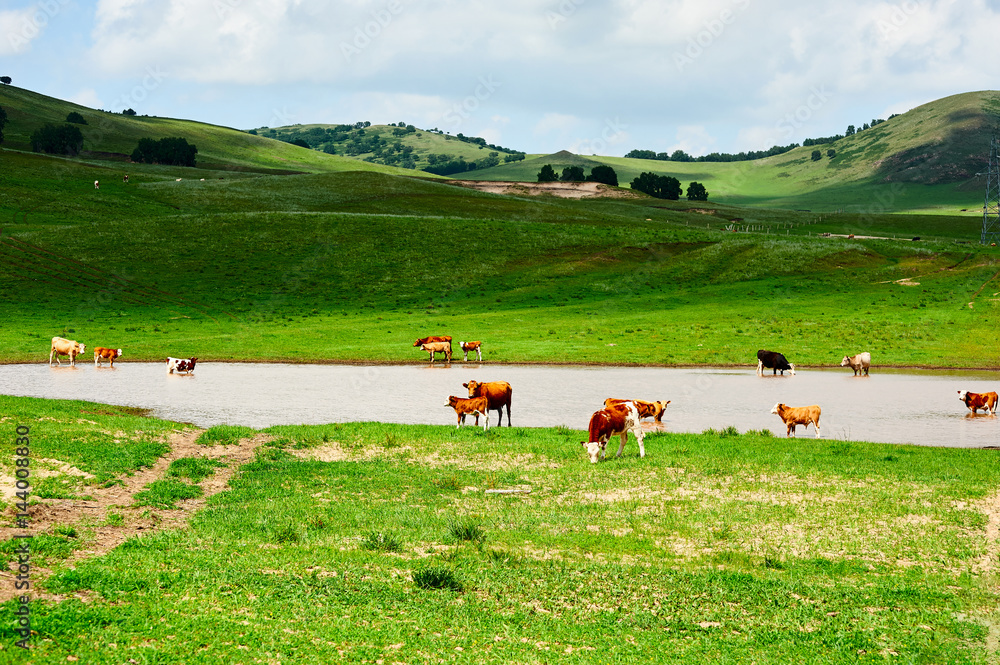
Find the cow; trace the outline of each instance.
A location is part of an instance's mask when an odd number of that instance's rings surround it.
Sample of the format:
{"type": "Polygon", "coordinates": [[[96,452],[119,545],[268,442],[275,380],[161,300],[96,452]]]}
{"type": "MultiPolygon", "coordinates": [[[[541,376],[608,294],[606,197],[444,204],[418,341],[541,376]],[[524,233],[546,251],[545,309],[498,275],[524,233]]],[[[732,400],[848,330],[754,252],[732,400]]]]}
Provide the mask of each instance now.
{"type": "Polygon", "coordinates": [[[854,371],[854,375],[857,376],[861,371],[865,376],[869,375],[869,372],[871,357],[869,352],[863,352],[851,357],[845,356],[842,360],[840,365],[841,367],[850,366],[854,371]]]}
{"type": "Polygon", "coordinates": [[[452,336],[429,336],[431,337],[420,338],[415,341],[413,345],[415,347],[419,347],[426,343],[437,342],[446,342],[450,343],[452,340],[452,336]]]}
{"type": "Polygon", "coordinates": [[[978,409],[984,409],[988,414],[995,415],[998,398],[997,392],[975,393],[964,390],[959,390],[958,393],[959,400],[964,402],[974,415],[978,409]]]}
{"type": "Polygon", "coordinates": [[[657,422],[661,422],[663,413],[671,400],[663,401],[647,401],[634,399],[630,400],[615,398],[607,398],[604,403],[605,408],[628,401],[635,404],[640,418],[651,417],[657,422]]]}
{"type": "Polygon", "coordinates": [[[100,366],[102,358],[110,361],[110,366],[113,368],[114,360],[122,355],[122,349],[113,349],[102,347],[98,347],[95,349],[94,356],[95,366],[100,366]]]}
{"type": "Polygon", "coordinates": [[[632,432],[638,443],[640,454],[640,458],[644,458],[645,454],[639,414],[635,404],[629,400],[594,413],[590,420],[588,428],[588,440],[580,443],[586,450],[591,463],[595,464],[605,456],[607,442],[612,436],[620,435],[621,439],[619,448],[616,457],[621,457],[627,438],[628,433],[632,432]]]}
{"type": "Polygon", "coordinates": [[[470,351],[475,351],[477,357],[477,361],[482,361],[481,342],[479,341],[474,341],[466,342],[460,341],[460,347],[464,353],[464,361],[468,362],[468,355],[470,351]]]}
{"type": "Polygon", "coordinates": [[[795,375],[795,370],[794,365],[789,363],[785,357],[780,353],[760,349],[757,353],[758,363],[757,374],[762,375],[765,368],[773,368],[773,375],[780,371],[783,375],[785,370],[790,370],[791,375],[795,375]]]}
{"type": "Polygon", "coordinates": [[[430,357],[430,363],[434,362],[436,353],[444,353],[446,358],[446,362],[451,362],[452,348],[450,342],[430,342],[421,345],[421,349],[428,352],[430,357]]]}
{"type": "Polygon", "coordinates": [[[167,357],[166,362],[166,367],[168,374],[173,374],[174,372],[190,374],[195,369],[195,365],[198,359],[194,357],[186,359],[167,357]]]}
{"type": "Polygon", "coordinates": [[[123,179],[123,183],[127,183],[126,184],[129,182],[129,178],[128,174],[124,174],[123,179]]]}
{"type": "Polygon", "coordinates": [[[478,426],[479,416],[483,415],[485,418],[484,430],[489,429],[489,418],[488,401],[486,397],[467,398],[463,398],[455,396],[449,396],[449,401],[445,406],[450,407],[454,409],[457,417],[457,428],[464,424],[466,415],[474,415],[476,419],[476,426],[478,426]]]}
{"type": "Polygon", "coordinates": [[[52,338],[51,343],[49,364],[50,366],[54,355],[57,363],[61,367],[60,355],[69,355],[71,366],[75,366],[75,362],[77,355],[84,353],[86,348],[85,344],[81,344],[76,341],[63,338],[58,336],[52,338]]]}
{"type": "Polygon", "coordinates": [[[99,180],[95,180],[94,183],[95,190],[99,190],[99,180]]]}
{"type": "Polygon", "coordinates": [[[821,409],[818,405],[814,405],[802,407],[790,407],[782,403],[778,403],[772,408],[771,413],[779,415],[787,427],[786,438],[790,436],[795,436],[795,430],[797,425],[804,425],[807,429],[810,422],[815,426],[817,439],[821,437],[820,427],[819,422],[821,413],[821,409]]]}
{"type": "Polygon", "coordinates": [[[468,388],[470,398],[484,396],[488,401],[488,410],[498,410],[498,426],[502,426],[503,406],[507,408],[508,426],[511,426],[511,408],[512,388],[508,382],[493,382],[481,383],[471,379],[468,383],[464,383],[463,387],[468,388]]]}

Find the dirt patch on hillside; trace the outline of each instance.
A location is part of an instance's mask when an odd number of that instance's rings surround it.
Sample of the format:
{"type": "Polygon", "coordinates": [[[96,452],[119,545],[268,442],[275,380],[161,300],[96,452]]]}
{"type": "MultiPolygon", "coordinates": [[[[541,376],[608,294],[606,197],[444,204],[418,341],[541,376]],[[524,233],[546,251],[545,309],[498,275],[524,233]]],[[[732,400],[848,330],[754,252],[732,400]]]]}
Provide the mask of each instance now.
{"type": "Polygon", "coordinates": [[[611,186],[603,183],[591,182],[551,182],[545,183],[488,181],[452,180],[449,184],[453,184],[483,192],[506,195],[521,196],[529,196],[548,195],[563,198],[581,199],[586,198],[638,198],[643,195],[630,190],[611,186]]]}
{"type": "MultiPolygon", "coordinates": [[[[103,555],[129,538],[163,530],[182,528],[195,512],[202,508],[210,497],[226,489],[230,479],[242,465],[254,459],[257,448],[271,439],[267,434],[245,439],[234,445],[206,446],[195,443],[201,430],[173,432],[167,440],[171,450],[151,467],[143,468],[129,476],[121,476],[120,483],[107,487],[87,487],[87,499],[41,499],[29,508],[30,521],[27,530],[6,526],[0,527],[0,541],[10,540],[15,534],[29,533],[33,536],[53,533],[56,526],[74,526],[87,543],[68,558],[68,562],[103,555]],[[178,501],[176,509],[167,510],[134,505],[135,495],[150,483],[163,478],[173,460],[188,457],[219,460],[225,465],[216,469],[215,473],[198,483],[204,492],[200,498],[178,501]]],[[[0,603],[16,596],[14,582],[16,564],[8,563],[0,573],[0,603]]],[[[47,577],[50,571],[33,565],[31,573],[33,584],[47,577]]],[[[32,589],[32,596],[38,598],[55,598],[32,589]]]]}

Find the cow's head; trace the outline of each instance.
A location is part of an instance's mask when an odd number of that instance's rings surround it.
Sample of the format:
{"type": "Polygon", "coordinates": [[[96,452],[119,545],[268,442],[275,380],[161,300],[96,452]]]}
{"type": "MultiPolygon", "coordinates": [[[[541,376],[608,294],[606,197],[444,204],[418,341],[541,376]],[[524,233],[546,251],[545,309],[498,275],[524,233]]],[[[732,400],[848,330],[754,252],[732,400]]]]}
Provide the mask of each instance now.
{"type": "Polygon", "coordinates": [[[790,363],[789,362],[790,373],[791,375],[795,375],[795,365],[790,363]]]}
{"type": "Polygon", "coordinates": [[[454,408],[457,404],[459,399],[463,399],[456,396],[449,396],[448,403],[443,406],[448,407],[454,408]]]}
{"type": "Polygon", "coordinates": [[[665,401],[653,401],[653,414],[654,420],[661,421],[662,416],[667,406],[670,402],[670,400],[665,401]]]}
{"type": "Polygon", "coordinates": [[[785,405],[780,403],[776,403],[774,407],[772,409],[770,413],[780,415],[779,410],[785,408],[785,405]]]}
{"type": "Polygon", "coordinates": [[[964,390],[959,390],[958,392],[958,396],[959,400],[965,402],[967,401],[968,391],[964,390]]]}
{"type": "Polygon", "coordinates": [[[117,349],[115,353],[116,353],[116,357],[120,357],[121,356],[123,352],[122,349],[117,349]]]}
{"type": "Polygon", "coordinates": [[[428,338],[420,338],[415,341],[413,345],[415,347],[419,347],[426,343],[427,339],[428,338]]]}
{"type": "Polygon", "coordinates": [[[589,458],[591,463],[594,464],[598,463],[600,459],[605,456],[606,442],[581,442],[581,446],[586,449],[589,458]]]}
{"type": "Polygon", "coordinates": [[[469,396],[470,398],[479,396],[480,390],[483,384],[474,380],[471,380],[467,383],[463,383],[463,387],[467,387],[469,392],[469,396]]]}
{"type": "Polygon", "coordinates": [[[845,356],[842,360],[840,366],[843,367],[848,366],[852,363],[849,357],[845,356]]]}
{"type": "Polygon", "coordinates": [[[86,346],[85,344],[79,344],[79,351],[81,354],[85,352],[86,346]]]}

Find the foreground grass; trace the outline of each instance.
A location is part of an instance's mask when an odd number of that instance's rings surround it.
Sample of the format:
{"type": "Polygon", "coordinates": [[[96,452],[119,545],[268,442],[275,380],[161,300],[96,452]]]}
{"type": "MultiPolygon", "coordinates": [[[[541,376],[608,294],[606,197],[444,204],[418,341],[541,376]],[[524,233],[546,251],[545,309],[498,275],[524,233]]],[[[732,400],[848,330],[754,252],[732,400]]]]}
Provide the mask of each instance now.
{"type": "MultiPolygon", "coordinates": [[[[273,440],[185,530],[132,539],[103,557],[58,569],[42,586],[49,592],[71,595],[65,601],[33,601],[34,662],[175,662],[329,662],[334,659],[367,662],[884,662],[995,663],[987,648],[990,623],[998,625],[997,546],[987,540],[985,502],[1000,490],[1000,469],[993,451],[778,439],[757,434],[649,435],[645,460],[629,445],[623,458],[590,466],[579,446],[583,433],[566,429],[497,428],[490,430],[357,423],[269,428],[273,440]],[[530,489],[530,493],[488,494],[487,489],[530,489]]],[[[4,625],[3,644],[11,645],[13,633],[4,625]]]]}

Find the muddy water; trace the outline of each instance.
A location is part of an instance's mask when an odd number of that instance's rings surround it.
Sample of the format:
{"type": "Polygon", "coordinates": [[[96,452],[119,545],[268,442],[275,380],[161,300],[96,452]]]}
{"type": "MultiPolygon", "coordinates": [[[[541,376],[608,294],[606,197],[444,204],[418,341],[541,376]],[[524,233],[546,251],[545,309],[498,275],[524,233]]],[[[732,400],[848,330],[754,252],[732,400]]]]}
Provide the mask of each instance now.
{"type": "MultiPolygon", "coordinates": [[[[821,429],[823,438],[963,447],[1000,446],[1000,421],[994,416],[972,416],[957,398],[957,390],[1000,391],[1000,371],[905,371],[873,369],[871,377],[854,377],[849,369],[801,370],[794,376],[756,376],[754,369],[686,369],[541,366],[507,366],[456,362],[448,366],[360,366],[229,363],[200,363],[193,376],[167,375],[162,364],[120,362],[114,369],[84,364],[51,368],[44,364],[0,366],[0,393],[63,399],[75,399],[151,408],[156,416],[206,426],[226,423],[262,427],[278,424],[309,424],[372,420],[402,423],[454,424],[453,410],[444,406],[449,395],[465,396],[463,382],[503,380],[512,384],[514,426],[586,428],[590,415],[609,397],[672,400],[661,425],[668,431],[700,432],[708,428],[767,429],[784,436],[784,425],[770,410],[778,402],[796,405],[819,404],[822,408],[821,429]]],[[[799,436],[815,436],[814,430],[798,430],[799,436]]]]}

